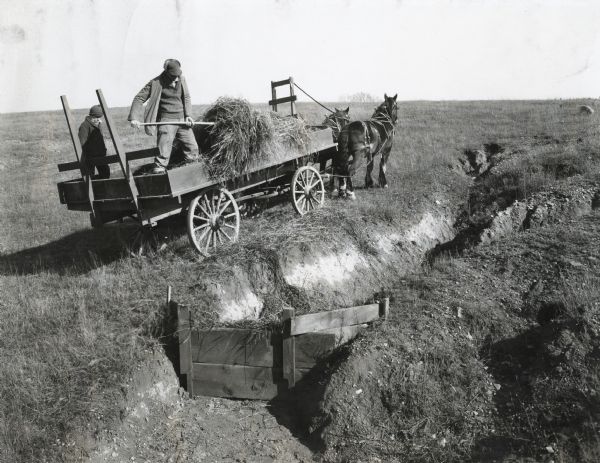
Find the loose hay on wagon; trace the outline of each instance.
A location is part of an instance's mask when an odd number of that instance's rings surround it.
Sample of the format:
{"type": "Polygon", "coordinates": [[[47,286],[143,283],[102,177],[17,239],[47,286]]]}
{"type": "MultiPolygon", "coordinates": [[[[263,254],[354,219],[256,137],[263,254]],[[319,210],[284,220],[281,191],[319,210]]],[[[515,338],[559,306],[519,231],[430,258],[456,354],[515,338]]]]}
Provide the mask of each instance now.
{"type": "Polygon", "coordinates": [[[59,200],[71,210],[88,211],[93,227],[130,217],[138,221],[143,233],[149,231],[162,219],[187,212],[187,231],[191,244],[200,252],[206,254],[223,243],[236,241],[239,235],[240,223],[240,205],[249,200],[260,200],[288,194],[297,213],[302,215],[323,204],[325,192],[321,169],[325,168],[324,159],[330,158],[337,148],[330,128],[304,126],[298,119],[285,117],[273,112],[260,113],[239,100],[220,99],[204,116],[214,124],[210,129],[200,125],[193,129],[202,152],[209,155],[198,162],[172,168],[161,174],[148,174],[133,172],[131,161],[154,157],[159,152],[157,148],[125,152],[101,91],[96,91],[115,150],[116,155],[89,160],[94,165],[119,163],[123,177],[94,180],[81,161],[81,150],[66,97],[61,97],[77,160],[57,165],[60,172],[79,170],[82,177],[58,183],[59,200]]]}

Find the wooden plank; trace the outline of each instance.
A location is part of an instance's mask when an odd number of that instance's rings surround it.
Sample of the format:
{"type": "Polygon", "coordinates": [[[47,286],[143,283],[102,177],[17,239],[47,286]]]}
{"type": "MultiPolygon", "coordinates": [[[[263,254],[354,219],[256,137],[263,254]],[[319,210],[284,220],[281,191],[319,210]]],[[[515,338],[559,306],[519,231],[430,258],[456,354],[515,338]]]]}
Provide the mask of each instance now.
{"type": "Polygon", "coordinates": [[[283,376],[287,381],[288,387],[294,387],[296,381],[295,348],[295,337],[291,334],[291,330],[294,319],[294,311],[293,307],[288,309],[283,309],[282,313],[283,333],[282,347],[283,365],[283,376]]]}
{"type": "Polygon", "coordinates": [[[389,299],[390,298],[386,297],[379,303],[379,309],[380,307],[379,314],[380,318],[384,320],[387,320],[389,313],[389,299]]]}
{"type": "Polygon", "coordinates": [[[81,179],[77,180],[71,180],[57,183],[57,185],[60,201],[62,204],[66,204],[84,202],[90,204],[87,196],[86,183],[81,179]]]}
{"type": "MultiPolygon", "coordinates": [[[[145,176],[139,176],[133,177],[138,191],[138,197],[140,201],[146,197],[170,197],[170,188],[167,177],[163,175],[149,175],[145,176]]],[[[130,198],[130,192],[128,183],[126,179],[121,177],[93,180],[93,188],[96,199],[117,199],[130,198]]]]}
{"type": "Polygon", "coordinates": [[[74,162],[70,162],[57,164],[58,170],[60,172],[64,172],[74,170],[81,170],[81,166],[80,162],[76,161],[72,161],[74,162]]]}
{"type": "MultiPolygon", "coordinates": [[[[146,149],[138,150],[132,152],[128,152],[126,155],[127,160],[130,161],[154,157],[158,152],[158,148],[150,148],[146,149]]],[[[87,161],[94,166],[102,165],[106,165],[119,162],[119,157],[116,155],[110,155],[97,158],[92,158],[87,161]]],[[[62,172],[79,169],[80,167],[80,162],[73,162],[61,163],[57,165],[59,172],[62,172]]]]}
{"type": "Polygon", "coordinates": [[[82,155],[82,147],[75,126],[67,99],[65,94],[60,96],[60,97],[69,131],[73,145],[78,166],[80,168],[82,177],[84,177],[85,173],[83,168],[80,162],[82,155]]]}
{"type": "Polygon", "coordinates": [[[183,209],[182,207],[178,207],[174,209],[165,206],[163,210],[151,210],[149,211],[143,210],[144,216],[141,221],[141,225],[156,225],[158,221],[168,217],[176,215],[181,213],[183,209]]]}
{"type": "Polygon", "coordinates": [[[83,163],[83,156],[81,143],[78,136],[67,99],[65,94],[60,97],[60,98],[74,148],[75,153],[81,175],[85,182],[86,186],[87,196],[91,213],[93,217],[95,214],[93,203],[94,196],[90,176],[93,172],[88,172],[89,169],[86,168],[83,163]]]}
{"type": "MultiPolygon", "coordinates": [[[[86,201],[87,202],[77,203],[70,203],[66,206],[68,210],[81,211],[86,211],[90,212],[91,210],[90,204],[86,201]]],[[[97,216],[97,211],[95,211],[97,216]]]]}
{"type": "Polygon", "coordinates": [[[132,199],[121,198],[119,199],[103,199],[94,201],[94,207],[101,211],[127,211],[136,212],[135,204],[132,199]]]}
{"type": "MultiPolygon", "coordinates": [[[[259,184],[265,182],[265,175],[271,180],[282,173],[288,171],[287,163],[315,152],[337,146],[333,141],[332,130],[329,128],[309,132],[309,139],[306,152],[302,152],[297,148],[290,147],[289,151],[284,153],[278,158],[267,163],[259,162],[250,164],[245,174],[248,178],[242,181],[242,176],[236,178],[234,183],[242,186],[255,183],[259,184]],[[264,172],[273,167],[274,171],[264,172]]],[[[229,183],[235,179],[222,178],[210,178],[203,163],[194,163],[166,171],[166,175],[171,188],[171,196],[179,196],[193,192],[199,192],[203,189],[223,183],[229,183]]],[[[237,188],[232,188],[228,185],[230,190],[237,190],[237,188]]]]}
{"type": "Polygon", "coordinates": [[[187,375],[187,380],[188,392],[192,395],[192,373],[191,342],[191,325],[189,309],[186,306],[173,303],[177,305],[177,332],[179,343],[179,366],[180,374],[184,374],[187,375]]]}
{"type": "Polygon", "coordinates": [[[294,102],[298,99],[296,95],[292,95],[287,97],[277,98],[269,101],[268,104],[272,106],[275,105],[290,102],[294,102]]]}
{"type": "Polygon", "coordinates": [[[130,193],[139,216],[138,200],[137,202],[138,191],[128,162],[126,158],[126,153],[119,137],[114,127],[111,115],[108,111],[108,107],[101,90],[97,88],[96,92],[99,102],[104,114],[107,127],[109,131],[116,153],[119,158],[119,163],[124,176],[127,180],[130,188],[130,193]]]}
{"type": "MultiPolygon", "coordinates": [[[[337,328],[328,329],[319,331],[313,334],[319,334],[324,333],[331,334],[335,335],[336,341],[336,347],[340,345],[344,344],[356,337],[360,333],[365,330],[369,326],[366,324],[362,324],[356,325],[345,326],[337,328]]],[[[300,340],[300,337],[296,338],[300,340]]]]}
{"type": "Polygon", "coordinates": [[[267,367],[282,367],[281,334],[268,331],[259,332],[245,329],[231,329],[224,328],[209,330],[195,330],[192,334],[192,358],[195,363],[225,364],[267,367]]]}
{"type": "Polygon", "coordinates": [[[311,368],[320,360],[328,356],[337,346],[337,337],[335,333],[322,333],[310,333],[295,337],[291,337],[294,339],[295,364],[295,368],[311,368]]]}
{"type": "Polygon", "coordinates": [[[265,367],[256,367],[236,365],[192,363],[193,390],[195,395],[204,395],[208,396],[268,400],[273,398],[286,387],[282,376],[281,369],[276,369],[265,367]]]}
{"type": "MultiPolygon", "coordinates": [[[[287,383],[282,377],[282,370],[277,368],[253,367],[237,365],[220,365],[193,363],[193,387],[194,395],[261,400],[271,400],[287,389],[287,383]]],[[[309,373],[310,369],[298,369],[295,377],[299,380],[309,373]]]]}
{"type": "MultiPolygon", "coordinates": [[[[225,328],[226,329],[201,330],[192,332],[192,360],[197,363],[205,363],[271,367],[281,368],[283,364],[282,339],[281,335],[277,333],[225,328]]],[[[295,338],[295,360],[296,368],[309,368],[328,355],[338,346],[355,337],[366,325],[355,325],[357,326],[344,327],[302,335],[295,338]]]]}
{"type": "Polygon", "coordinates": [[[291,322],[291,329],[290,334],[293,336],[306,333],[352,325],[357,325],[370,322],[379,318],[379,304],[368,305],[311,314],[303,315],[294,318],[291,322]]]}
{"type": "Polygon", "coordinates": [[[178,196],[194,190],[199,190],[214,185],[218,184],[218,180],[212,179],[209,175],[204,163],[199,162],[189,164],[176,168],[167,170],[166,175],[161,175],[162,177],[166,177],[170,186],[172,196],[178,196]]]}
{"type": "MultiPolygon", "coordinates": [[[[154,157],[159,153],[158,148],[148,148],[146,149],[138,150],[126,153],[126,157],[127,161],[130,161],[144,159],[154,157]]],[[[118,162],[120,158],[116,155],[109,156],[105,156],[91,160],[92,164],[97,165],[105,165],[118,162]]]]}
{"type": "MultiPolygon", "coordinates": [[[[275,82],[272,81],[271,84],[272,100],[275,100],[276,98],[276,92],[275,88],[283,81],[275,82]]],[[[271,106],[273,111],[276,112],[277,112],[277,106],[276,104],[272,104],[271,106]]]]}
{"type": "Polygon", "coordinates": [[[287,78],[289,79],[286,79],[278,81],[271,81],[271,87],[274,88],[290,84],[290,79],[292,78],[287,78]]]}
{"type": "Polygon", "coordinates": [[[296,109],[295,102],[297,98],[296,98],[294,90],[294,85],[293,78],[291,77],[289,78],[290,90],[290,97],[294,99],[290,101],[290,107],[291,115],[295,117],[296,115],[296,109]]]}

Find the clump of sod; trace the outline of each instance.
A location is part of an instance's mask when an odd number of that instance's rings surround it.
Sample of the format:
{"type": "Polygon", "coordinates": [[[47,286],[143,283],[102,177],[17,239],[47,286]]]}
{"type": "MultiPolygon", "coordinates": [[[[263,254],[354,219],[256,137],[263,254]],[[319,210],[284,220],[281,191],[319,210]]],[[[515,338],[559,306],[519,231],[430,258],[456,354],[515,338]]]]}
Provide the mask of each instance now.
{"type": "Polygon", "coordinates": [[[251,164],[274,160],[273,156],[280,152],[282,145],[295,146],[300,148],[306,145],[308,139],[308,135],[305,123],[300,119],[284,117],[272,112],[264,112],[254,109],[249,102],[243,99],[225,97],[221,97],[215,103],[204,115],[204,121],[215,122],[209,132],[210,142],[210,152],[207,160],[212,175],[230,177],[239,175],[245,172],[251,164]]]}

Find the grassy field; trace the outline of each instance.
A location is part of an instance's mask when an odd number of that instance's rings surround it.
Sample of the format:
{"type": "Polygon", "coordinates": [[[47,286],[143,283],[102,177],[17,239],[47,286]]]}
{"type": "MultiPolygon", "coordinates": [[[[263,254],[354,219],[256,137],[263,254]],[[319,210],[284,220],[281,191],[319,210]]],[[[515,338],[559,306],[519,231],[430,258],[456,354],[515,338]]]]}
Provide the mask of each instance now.
{"type": "MultiPolygon", "coordinates": [[[[57,173],[56,163],[74,160],[64,117],[58,112],[0,114],[0,211],[0,285],[3,297],[0,301],[0,456],[1,461],[58,461],[74,431],[82,426],[92,434],[118,416],[121,387],[135,362],[164,335],[162,305],[167,284],[173,285],[176,293],[193,303],[193,287],[198,283],[201,264],[188,246],[186,236],[176,237],[166,252],[135,260],[125,256],[129,228],[113,225],[92,231],[87,214],[69,211],[59,204],[55,183],[72,177],[73,173],[57,173]]],[[[360,191],[356,203],[330,202],[311,219],[311,226],[306,228],[288,205],[280,205],[255,218],[243,220],[240,248],[256,243],[269,247],[264,236],[313,241],[315,229],[332,227],[332,216],[360,227],[360,217],[376,217],[401,227],[418,219],[414,212],[424,210],[439,191],[453,191],[451,168],[456,168],[466,149],[479,149],[486,143],[498,143],[515,154],[513,162],[505,164],[503,174],[491,177],[480,193],[491,203],[525,198],[560,181],[565,172],[594,179],[598,171],[598,117],[578,115],[577,107],[590,101],[533,102],[404,102],[400,104],[399,123],[389,167],[390,190],[360,191]]],[[[153,146],[154,140],[126,126],[126,109],[118,108],[112,113],[127,150],[153,146]]],[[[299,111],[310,123],[319,123],[326,114],[315,105],[299,104],[299,111]]],[[[369,117],[374,104],[350,105],[353,119],[369,117]]],[[[85,111],[75,111],[75,120],[82,121],[85,111]]],[[[457,186],[456,192],[462,194],[465,185],[457,186]]],[[[206,108],[196,107],[198,116],[206,108]]]]}

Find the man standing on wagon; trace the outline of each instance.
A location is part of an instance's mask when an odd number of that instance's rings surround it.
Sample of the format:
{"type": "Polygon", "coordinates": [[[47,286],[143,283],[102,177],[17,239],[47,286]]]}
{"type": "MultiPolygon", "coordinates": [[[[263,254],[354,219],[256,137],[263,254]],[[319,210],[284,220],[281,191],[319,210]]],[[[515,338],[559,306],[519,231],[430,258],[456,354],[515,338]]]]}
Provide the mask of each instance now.
{"type": "Polygon", "coordinates": [[[186,81],[183,75],[179,61],[174,59],[167,59],[164,64],[164,71],[147,83],[133,99],[128,119],[133,127],[139,128],[144,103],[143,121],[147,123],[162,122],[179,122],[180,124],[171,124],[159,125],[157,132],[154,126],[145,126],[146,134],[153,136],[156,132],[159,153],[155,158],[152,173],[165,173],[170,158],[173,142],[177,138],[183,150],[185,164],[197,160],[199,153],[198,146],[192,130],[193,122],[191,115],[191,100],[186,81]],[[186,125],[180,123],[185,121],[186,125]]]}

